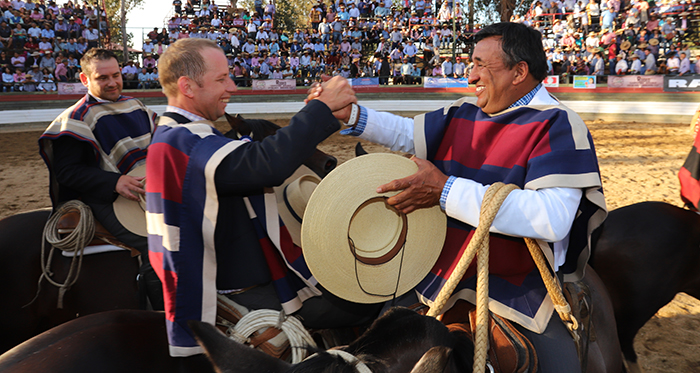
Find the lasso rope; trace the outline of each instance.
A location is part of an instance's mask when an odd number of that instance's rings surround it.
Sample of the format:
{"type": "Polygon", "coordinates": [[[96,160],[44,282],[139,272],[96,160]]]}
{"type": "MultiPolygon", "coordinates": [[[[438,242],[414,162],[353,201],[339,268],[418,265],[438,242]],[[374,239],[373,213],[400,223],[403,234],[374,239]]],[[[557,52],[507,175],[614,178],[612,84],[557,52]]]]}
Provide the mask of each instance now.
{"type": "MultiPolygon", "coordinates": [[[[472,261],[477,254],[476,318],[474,362],[473,371],[478,372],[483,371],[486,365],[486,360],[488,349],[488,329],[489,303],[488,292],[489,230],[500,207],[510,192],[519,188],[515,185],[498,182],[488,188],[483,199],[478,226],[475,231],[472,238],[454,270],[441,290],[427,314],[428,316],[435,317],[439,315],[472,261]]],[[[525,238],[526,243],[542,277],[548,292],[560,317],[576,340],[576,335],[575,331],[578,327],[578,323],[571,313],[570,307],[564,298],[559,284],[551,272],[542,252],[535,240],[530,238],[525,238]]]]}
{"type": "Polygon", "coordinates": [[[77,280],[81,269],[84,249],[93,238],[95,231],[95,222],[90,208],[82,202],[77,200],[72,200],[65,203],[58,208],[49,219],[44,227],[41,251],[41,262],[42,274],[39,279],[37,293],[34,299],[28,304],[23,307],[25,307],[34,302],[38,297],[41,287],[41,283],[44,278],[51,284],[59,288],[58,303],[57,308],[63,309],[63,299],[65,292],[71,288],[77,280]],[[74,252],[70,267],[64,283],[58,282],[52,279],[53,273],[51,270],[51,264],[54,252],[56,248],[66,252],[74,252]],[[64,238],[59,235],[57,227],[58,222],[63,215],[72,210],[77,210],[80,217],[76,228],[64,238]],[[50,250],[47,259],[45,252],[45,247],[46,241],[52,246],[50,250]]]}
{"type": "Polygon", "coordinates": [[[241,318],[233,328],[229,328],[230,337],[240,343],[250,342],[249,337],[255,332],[269,327],[273,327],[282,330],[286,335],[289,341],[292,352],[292,363],[296,364],[304,360],[307,355],[307,346],[316,348],[316,344],[311,336],[299,320],[295,317],[289,317],[280,311],[262,309],[250,312],[241,318]]]}

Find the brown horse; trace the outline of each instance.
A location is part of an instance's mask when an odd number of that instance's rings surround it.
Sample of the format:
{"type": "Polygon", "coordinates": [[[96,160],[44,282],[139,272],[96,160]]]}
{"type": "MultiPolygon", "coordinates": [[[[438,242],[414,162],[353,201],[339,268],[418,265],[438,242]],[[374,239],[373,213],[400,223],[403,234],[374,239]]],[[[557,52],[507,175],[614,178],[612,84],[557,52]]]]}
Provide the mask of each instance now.
{"type": "MultiPolygon", "coordinates": [[[[84,256],[78,282],[64,294],[63,309],[58,309],[58,289],[43,280],[39,293],[37,286],[41,273],[41,245],[44,226],[50,214],[49,209],[19,214],[0,220],[0,280],[5,285],[0,290],[0,353],[44,331],[80,316],[116,309],[138,309],[140,305],[137,280],[139,264],[137,258],[132,258],[128,251],[102,253],[84,256]],[[30,303],[38,291],[38,299],[30,303]]],[[[241,135],[251,136],[255,140],[260,140],[275,133],[280,127],[269,121],[227,116],[232,129],[225,136],[236,139],[241,135]]],[[[327,175],[337,164],[337,159],[317,150],[314,155],[304,163],[321,177],[327,175]]],[[[63,282],[70,268],[72,258],[64,257],[57,251],[50,265],[56,281],[63,282]]]]}
{"type": "Polygon", "coordinates": [[[595,245],[590,263],[598,273],[605,284],[612,300],[621,348],[628,367],[631,372],[638,372],[637,357],[633,345],[634,338],[640,328],[662,307],[672,300],[679,291],[700,299],[700,215],[662,202],[643,202],[618,209],[611,212],[598,233],[599,237],[595,245]]]}
{"type": "MultiPolygon", "coordinates": [[[[48,371],[57,372],[117,372],[205,372],[211,369],[201,358],[178,359],[169,357],[162,313],[124,310],[101,313],[80,318],[64,324],[31,339],[0,356],[0,372],[48,371]]],[[[451,333],[438,321],[406,309],[393,309],[378,319],[366,333],[343,350],[355,356],[374,373],[425,372],[470,372],[473,355],[473,345],[466,335],[451,333]]],[[[192,327],[218,371],[235,373],[270,372],[354,372],[355,363],[324,353],[293,366],[234,342],[209,326],[199,324],[192,327]]],[[[592,328],[596,334],[596,340],[591,342],[588,353],[588,372],[622,372],[622,360],[616,336],[612,307],[602,283],[593,270],[588,268],[585,281],[593,293],[592,328]]]]}

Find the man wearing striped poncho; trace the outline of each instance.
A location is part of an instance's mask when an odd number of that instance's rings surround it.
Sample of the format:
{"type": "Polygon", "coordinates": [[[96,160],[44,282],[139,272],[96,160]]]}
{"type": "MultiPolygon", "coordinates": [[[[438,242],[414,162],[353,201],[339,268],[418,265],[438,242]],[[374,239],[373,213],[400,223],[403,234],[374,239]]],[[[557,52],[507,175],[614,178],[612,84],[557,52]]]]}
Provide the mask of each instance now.
{"type": "MultiPolygon", "coordinates": [[[[419,171],[414,175],[379,186],[378,192],[402,191],[387,202],[406,213],[417,209],[440,205],[448,216],[446,240],[438,260],[433,269],[415,289],[414,298],[430,306],[454,269],[479,223],[479,212],[486,189],[495,182],[513,183],[523,189],[511,192],[501,207],[490,230],[490,311],[509,320],[534,343],[538,355],[541,372],[578,372],[580,367],[574,342],[556,313],[523,238],[534,238],[542,249],[552,269],[566,281],[581,279],[590,251],[590,234],[607,216],[596,155],[589,132],[580,117],[551,97],[541,83],[546,76],[547,66],[539,32],[521,24],[501,23],[485,27],[475,37],[476,45],[472,58],[474,65],[468,81],[476,86],[476,104],[466,97],[447,107],[410,119],[359,107],[359,113],[343,134],[358,136],[413,155],[419,171]]],[[[475,269],[473,264],[456,287],[444,310],[460,299],[475,303],[475,269]]]]}

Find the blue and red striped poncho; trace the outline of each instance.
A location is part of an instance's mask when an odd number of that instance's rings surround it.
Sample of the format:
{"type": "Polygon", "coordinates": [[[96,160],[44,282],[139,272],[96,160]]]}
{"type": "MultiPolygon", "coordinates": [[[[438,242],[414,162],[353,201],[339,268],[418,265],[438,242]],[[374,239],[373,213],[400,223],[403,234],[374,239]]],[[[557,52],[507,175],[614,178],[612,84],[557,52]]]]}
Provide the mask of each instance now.
{"type": "Polygon", "coordinates": [[[681,188],[681,197],[686,206],[696,211],[700,205],[700,130],[696,135],[691,149],[678,175],[681,188]]]}
{"type": "Polygon", "coordinates": [[[100,102],[86,94],[83,98],[60,114],[47,128],[39,139],[40,153],[50,171],[52,201],[56,203],[58,185],[52,172],[53,150],[51,141],[63,136],[69,136],[78,140],[89,143],[95,151],[95,157],[102,170],[123,174],[127,174],[134,167],[145,162],[147,148],[150,143],[152,134],[154,130],[156,114],[147,108],[138,100],[132,97],[122,96],[115,102],[100,102]]]}
{"type": "MultiPolygon", "coordinates": [[[[187,320],[200,320],[214,324],[216,316],[216,280],[217,268],[214,236],[219,205],[214,179],[216,170],[223,158],[245,142],[226,138],[207,122],[195,122],[180,124],[167,117],[162,117],[154,135],[147,160],[147,221],[149,245],[149,258],[154,269],[163,283],[167,330],[171,356],[189,356],[203,352],[191,333],[187,324],[187,320]]],[[[270,193],[246,197],[246,204],[269,268],[278,297],[285,311],[290,314],[299,309],[302,301],[321,293],[314,287],[315,283],[301,255],[301,249],[294,245],[276,210],[276,198],[271,189],[270,193]]]]}
{"type": "MultiPolygon", "coordinates": [[[[501,182],[515,184],[524,189],[536,189],[557,187],[578,188],[584,191],[577,216],[571,229],[565,264],[558,269],[564,273],[565,281],[581,278],[590,252],[590,234],[607,216],[597,160],[591,137],[585,125],[578,115],[561,105],[547,106],[522,106],[506,110],[495,115],[489,115],[473,104],[459,101],[450,107],[420,116],[415,119],[414,142],[417,156],[432,161],[444,174],[470,179],[485,185],[501,182]]],[[[543,332],[552,313],[553,307],[537,269],[522,238],[490,233],[490,309],[494,312],[536,332],[543,332]]],[[[447,237],[441,254],[430,274],[416,287],[426,304],[431,304],[450,275],[474,233],[475,227],[448,217],[447,237]]],[[[458,285],[448,306],[459,298],[475,302],[475,265],[472,265],[458,285]]],[[[551,243],[537,241],[551,262],[553,256],[551,243]]]]}

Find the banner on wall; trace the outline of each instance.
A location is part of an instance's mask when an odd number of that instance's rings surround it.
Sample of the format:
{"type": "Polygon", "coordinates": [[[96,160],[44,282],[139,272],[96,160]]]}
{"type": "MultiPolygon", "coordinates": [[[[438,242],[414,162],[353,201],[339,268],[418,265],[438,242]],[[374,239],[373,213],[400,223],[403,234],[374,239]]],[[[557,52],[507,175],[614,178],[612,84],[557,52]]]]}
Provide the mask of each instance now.
{"type": "Polygon", "coordinates": [[[549,76],[544,79],[543,84],[546,87],[559,87],[559,76],[555,75],[551,76],[549,76]]]}
{"type": "Polygon", "coordinates": [[[596,88],[596,76],[574,76],[573,87],[573,88],[592,89],[596,88]]]}
{"type": "Polygon", "coordinates": [[[424,88],[468,88],[468,80],[464,78],[456,79],[458,78],[450,78],[424,77],[424,88]]]}
{"type": "Polygon", "coordinates": [[[252,90],[296,90],[296,79],[268,79],[266,80],[252,80],[252,90]]]}
{"type": "Polygon", "coordinates": [[[379,78],[377,77],[364,77],[362,78],[357,78],[349,79],[350,83],[353,87],[378,87],[379,85],[379,78]]]}
{"type": "Polygon", "coordinates": [[[662,88],[664,84],[664,77],[660,75],[627,75],[625,76],[608,76],[608,88],[662,88]]]}
{"type": "Polygon", "coordinates": [[[87,94],[88,90],[82,83],[71,83],[57,82],[57,94],[77,94],[82,95],[87,94]]]}
{"type": "Polygon", "coordinates": [[[694,76],[664,76],[663,83],[663,90],[670,92],[696,92],[700,91],[700,77],[694,76]]]}

